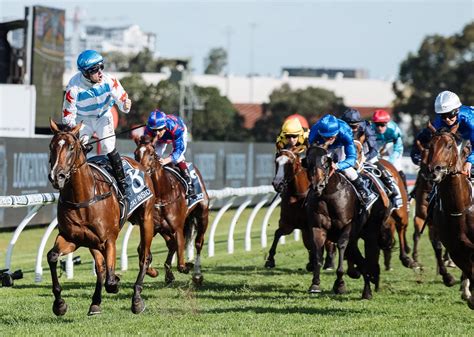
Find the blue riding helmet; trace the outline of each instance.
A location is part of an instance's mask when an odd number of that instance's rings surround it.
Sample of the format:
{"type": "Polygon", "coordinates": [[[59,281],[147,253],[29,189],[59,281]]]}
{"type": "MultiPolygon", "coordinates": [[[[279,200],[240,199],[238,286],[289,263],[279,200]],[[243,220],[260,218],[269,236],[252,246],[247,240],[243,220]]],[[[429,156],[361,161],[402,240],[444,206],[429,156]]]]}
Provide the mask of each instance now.
{"type": "Polygon", "coordinates": [[[320,127],[318,131],[321,136],[325,138],[332,137],[336,136],[339,132],[339,124],[337,118],[332,115],[327,114],[320,121],[320,127]]]}
{"type": "Polygon", "coordinates": [[[148,120],[147,125],[150,129],[155,130],[161,129],[165,127],[166,125],[166,114],[158,110],[156,110],[151,112],[149,117],[148,120]]]}
{"type": "Polygon", "coordinates": [[[352,124],[361,122],[361,116],[359,111],[355,109],[349,108],[343,114],[341,118],[341,119],[349,124],[352,124]]]}
{"type": "Polygon", "coordinates": [[[95,66],[101,63],[103,64],[103,57],[97,51],[93,50],[85,50],[78,56],[77,63],[78,70],[85,75],[86,75],[89,70],[95,66]]]}

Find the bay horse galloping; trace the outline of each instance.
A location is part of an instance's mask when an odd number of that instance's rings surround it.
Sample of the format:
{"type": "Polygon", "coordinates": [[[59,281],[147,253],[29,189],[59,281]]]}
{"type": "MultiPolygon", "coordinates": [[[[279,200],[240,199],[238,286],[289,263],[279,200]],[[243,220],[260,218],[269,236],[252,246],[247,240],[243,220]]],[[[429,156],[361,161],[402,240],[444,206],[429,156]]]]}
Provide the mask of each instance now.
{"type": "MultiPolygon", "coordinates": [[[[307,271],[312,271],[313,265],[311,261],[311,237],[308,232],[307,219],[304,205],[309,186],[309,181],[307,175],[306,170],[302,165],[302,161],[299,154],[302,149],[302,145],[291,149],[282,149],[277,153],[275,161],[276,167],[276,174],[272,182],[275,189],[281,196],[281,210],[278,228],[274,234],[274,238],[265,263],[265,268],[274,268],[276,249],[281,236],[290,234],[296,229],[300,229],[302,233],[303,242],[309,254],[309,261],[306,267],[307,271]]],[[[327,249],[328,253],[325,264],[326,269],[332,268],[332,260],[334,253],[333,244],[327,240],[327,249]]]]}
{"type": "MultiPolygon", "coordinates": [[[[417,176],[415,184],[415,204],[414,226],[415,228],[413,236],[414,241],[413,250],[413,258],[418,265],[418,247],[422,232],[424,227],[428,227],[429,236],[430,242],[434,251],[437,265],[437,269],[442,278],[444,284],[449,287],[454,286],[456,279],[448,272],[445,261],[452,262],[447,252],[446,251],[443,257],[443,246],[439,238],[437,231],[433,229],[431,217],[427,219],[428,213],[428,199],[433,187],[433,183],[429,178],[429,174],[427,164],[428,152],[428,148],[424,148],[422,144],[417,139],[416,144],[419,149],[421,154],[420,169],[417,176]]],[[[429,123],[428,128],[433,134],[437,131],[429,123]]]]}
{"type": "Polygon", "coordinates": [[[155,196],[155,206],[154,219],[155,227],[154,236],[158,233],[165,239],[168,249],[168,254],[165,263],[165,282],[170,283],[175,279],[171,269],[172,259],[176,251],[177,255],[178,272],[188,273],[193,264],[185,262],[185,249],[187,242],[191,239],[193,228],[197,231],[194,243],[196,251],[196,256],[194,265],[193,280],[198,285],[202,283],[203,279],[201,268],[201,253],[204,243],[204,236],[208,226],[209,198],[200,173],[198,169],[194,168],[199,180],[203,195],[203,199],[188,208],[186,196],[186,189],[174,175],[160,164],[151,137],[143,136],[135,140],[137,147],[134,154],[136,160],[142,164],[153,181],[155,196]]]}
{"type": "MultiPolygon", "coordinates": [[[[116,253],[116,241],[120,231],[120,208],[116,193],[110,181],[97,169],[89,165],[78,137],[82,123],[71,129],[64,126],[60,127],[51,119],[50,124],[53,135],[50,145],[50,163],[51,167],[49,178],[54,188],[59,189],[60,193],[57,210],[58,226],[59,231],[52,249],[48,252],[47,256],[52,278],[52,288],[55,299],[53,306],[53,312],[59,316],[64,315],[67,310],[67,304],[61,296],[61,287],[59,283],[57,272],[57,262],[59,257],[73,252],[80,247],[88,247],[94,259],[97,277],[95,290],[88,314],[93,315],[101,312],[101,294],[104,281],[106,291],[110,293],[117,293],[119,280],[115,273],[116,253]]],[[[140,230],[139,273],[135,282],[131,308],[133,313],[140,313],[146,308],[141,295],[144,277],[151,260],[150,248],[153,236],[153,198],[149,198],[132,212],[129,218],[130,222],[139,224],[140,230]]],[[[123,157],[133,168],[144,171],[142,166],[130,158],[123,157]]],[[[143,173],[145,178],[144,184],[152,189],[152,180],[143,173]]]]}
{"type": "Polygon", "coordinates": [[[391,231],[389,227],[384,227],[389,213],[381,197],[374,204],[369,214],[359,212],[361,206],[356,191],[350,182],[340,173],[332,170],[332,159],[325,148],[313,145],[308,149],[307,156],[308,174],[310,178],[310,189],[308,193],[306,208],[309,228],[312,234],[312,250],[314,267],[312,283],[309,289],[310,293],[320,293],[320,258],[325,241],[329,239],[336,244],[339,252],[338,257],[337,278],[334,283],[333,290],[337,295],[345,292],[343,261],[345,255],[352,262],[356,264],[364,280],[364,287],[361,298],[368,299],[372,297],[370,282],[374,283],[378,289],[380,270],[378,262],[381,247],[389,246],[391,242],[391,231]],[[363,238],[365,245],[365,258],[359,251],[357,244],[359,238],[363,238]]]}
{"type": "Polygon", "coordinates": [[[463,298],[467,301],[469,308],[474,309],[474,298],[470,293],[474,287],[474,207],[472,186],[467,173],[463,172],[464,157],[458,154],[456,135],[459,123],[449,131],[440,130],[434,133],[429,146],[427,162],[430,179],[436,184],[437,191],[434,201],[432,221],[433,227],[455,263],[462,271],[463,285],[465,286],[470,283],[469,289],[464,289],[463,298]]]}

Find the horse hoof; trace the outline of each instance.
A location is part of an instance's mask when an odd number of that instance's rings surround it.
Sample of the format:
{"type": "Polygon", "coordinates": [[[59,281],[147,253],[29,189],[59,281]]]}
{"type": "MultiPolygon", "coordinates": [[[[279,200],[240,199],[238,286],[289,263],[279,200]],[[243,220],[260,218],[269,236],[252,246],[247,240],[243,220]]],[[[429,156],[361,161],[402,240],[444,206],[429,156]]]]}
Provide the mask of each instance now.
{"type": "Polygon", "coordinates": [[[67,311],[68,307],[64,300],[62,299],[58,299],[60,300],[55,300],[53,304],[53,313],[57,316],[63,316],[67,311]]]}
{"type": "Polygon", "coordinates": [[[456,280],[452,275],[448,273],[449,274],[443,275],[443,283],[448,287],[453,287],[456,282],[456,280]]]}
{"type": "Polygon", "coordinates": [[[143,300],[144,299],[139,298],[137,299],[132,299],[132,303],[131,310],[134,314],[138,314],[142,313],[145,309],[145,304],[143,300]]]}
{"type": "Polygon", "coordinates": [[[88,316],[91,316],[101,314],[101,309],[99,305],[92,304],[89,309],[88,314],[88,316]]]}
{"type": "Polygon", "coordinates": [[[202,274],[195,274],[192,279],[193,283],[197,286],[202,286],[203,280],[204,279],[202,274]]]}
{"type": "Polygon", "coordinates": [[[156,278],[159,274],[158,270],[154,268],[151,267],[147,269],[146,274],[151,277],[154,278],[156,278]]]}
{"type": "Polygon", "coordinates": [[[270,260],[267,260],[265,263],[264,267],[268,269],[271,269],[275,267],[275,262],[270,260]]]}
{"type": "Polygon", "coordinates": [[[386,266],[385,269],[385,271],[393,271],[393,268],[389,266],[386,266]]]}
{"type": "Polygon", "coordinates": [[[468,306],[471,310],[474,310],[474,298],[471,296],[468,300],[467,302],[468,306]]]}
{"type": "Polygon", "coordinates": [[[455,263],[451,260],[445,260],[444,262],[445,266],[451,268],[455,268],[457,267],[455,263]]]}
{"type": "Polygon", "coordinates": [[[106,282],[105,287],[106,290],[108,294],[109,293],[115,294],[119,292],[119,288],[118,283],[108,284],[106,282]]]}
{"type": "Polygon", "coordinates": [[[342,283],[338,285],[334,285],[333,290],[333,292],[337,295],[344,294],[348,291],[347,290],[344,283],[342,283]]]}
{"type": "Polygon", "coordinates": [[[347,274],[350,278],[355,279],[359,279],[361,276],[361,274],[357,269],[351,268],[347,270],[347,274]]]}
{"type": "Polygon", "coordinates": [[[316,285],[314,284],[309,288],[308,293],[312,294],[316,294],[321,293],[321,290],[319,285],[316,285]]]}
{"type": "Polygon", "coordinates": [[[186,264],[185,266],[178,266],[178,272],[182,273],[187,274],[189,273],[190,269],[187,263],[186,264]]]}
{"type": "Polygon", "coordinates": [[[168,285],[172,283],[175,279],[174,275],[171,273],[166,273],[165,279],[165,283],[168,285]]]}
{"type": "Polygon", "coordinates": [[[362,295],[362,299],[365,300],[371,300],[372,298],[372,294],[370,293],[363,293],[362,295]]]}
{"type": "Polygon", "coordinates": [[[314,265],[311,263],[307,263],[306,267],[306,271],[311,272],[315,271],[314,270],[314,265]]]}

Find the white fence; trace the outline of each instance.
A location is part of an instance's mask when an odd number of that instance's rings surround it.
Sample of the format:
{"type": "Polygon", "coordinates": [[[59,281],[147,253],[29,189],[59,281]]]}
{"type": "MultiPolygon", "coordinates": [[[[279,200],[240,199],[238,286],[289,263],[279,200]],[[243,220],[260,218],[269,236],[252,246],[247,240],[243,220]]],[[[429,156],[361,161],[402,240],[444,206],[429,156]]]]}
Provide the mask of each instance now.
{"type": "MultiPolygon", "coordinates": [[[[233,206],[238,198],[245,198],[234,213],[230,225],[227,242],[227,252],[231,255],[234,251],[234,232],[239,219],[244,210],[251,204],[254,199],[258,200],[255,204],[246,224],[244,244],[245,251],[251,251],[251,233],[255,218],[260,209],[270,202],[261,225],[261,245],[264,249],[267,245],[267,226],[272,213],[282,200],[276,195],[272,186],[257,186],[259,187],[227,188],[220,190],[208,190],[211,201],[211,210],[218,199],[222,204],[209,229],[209,236],[206,241],[208,246],[208,257],[215,256],[215,234],[222,217],[229,208],[233,206]]],[[[13,249],[22,231],[43,206],[49,204],[58,202],[59,193],[43,193],[20,196],[0,196],[0,207],[29,207],[27,214],[16,229],[8,246],[6,256],[5,269],[11,270],[11,264],[13,249]]],[[[55,217],[46,229],[39,246],[36,259],[35,274],[35,282],[41,282],[43,273],[42,263],[45,247],[49,237],[57,225],[57,219],[55,217]]],[[[128,270],[128,257],[127,253],[128,243],[134,227],[129,223],[124,235],[121,256],[121,270],[128,270]]],[[[66,278],[73,278],[73,260],[71,252],[66,259],[66,278]]],[[[193,248],[191,244],[188,248],[188,258],[193,260],[193,248]]],[[[294,234],[295,240],[299,240],[300,234],[297,229],[294,234]]],[[[284,236],[280,239],[280,243],[285,243],[284,236]]]]}

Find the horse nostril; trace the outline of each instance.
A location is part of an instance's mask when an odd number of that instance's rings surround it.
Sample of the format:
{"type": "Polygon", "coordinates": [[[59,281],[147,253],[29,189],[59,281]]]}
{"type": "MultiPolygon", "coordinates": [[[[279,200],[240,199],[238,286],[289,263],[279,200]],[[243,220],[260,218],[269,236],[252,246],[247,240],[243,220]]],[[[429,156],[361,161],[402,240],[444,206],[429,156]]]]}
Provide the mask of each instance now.
{"type": "Polygon", "coordinates": [[[441,171],[441,166],[437,165],[439,166],[435,166],[434,171],[441,171]]]}
{"type": "Polygon", "coordinates": [[[59,173],[57,176],[58,180],[64,180],[66,179],[66,175],[63,173],[59,173]]]}

